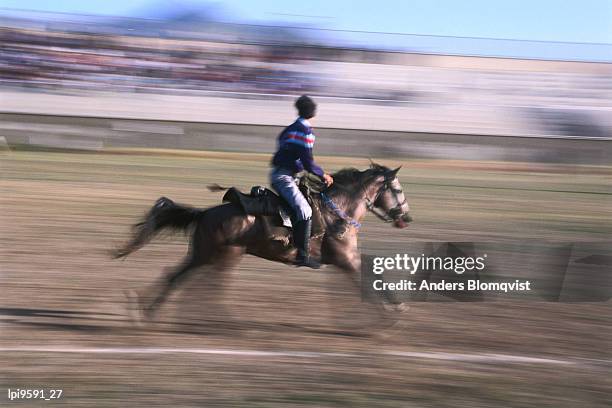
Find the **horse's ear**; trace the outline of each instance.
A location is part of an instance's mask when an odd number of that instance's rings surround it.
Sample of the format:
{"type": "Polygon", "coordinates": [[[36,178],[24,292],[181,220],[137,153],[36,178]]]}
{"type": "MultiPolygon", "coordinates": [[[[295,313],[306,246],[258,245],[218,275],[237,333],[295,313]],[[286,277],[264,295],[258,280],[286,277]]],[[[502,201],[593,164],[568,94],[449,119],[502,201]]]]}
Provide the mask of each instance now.
{"type": "Polygon", "coordinates": [[[390,172],[393,176],[396,176],[399,171],[400,170],[402,166],[400,164],[400,166],[390,172]]]}
{"type": "Polygon", "coordinates": [[[370,164],[370,168],[374,168],[378,165],[371,159],[373,158],[369,158],[370,164]]]}

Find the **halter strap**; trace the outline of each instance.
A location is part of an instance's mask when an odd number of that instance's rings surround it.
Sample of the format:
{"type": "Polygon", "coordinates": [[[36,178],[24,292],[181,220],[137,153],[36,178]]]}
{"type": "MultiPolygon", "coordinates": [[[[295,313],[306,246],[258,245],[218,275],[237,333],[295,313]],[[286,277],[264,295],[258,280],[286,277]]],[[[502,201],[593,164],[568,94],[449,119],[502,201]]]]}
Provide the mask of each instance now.
{"type": "Polygon", "coordinates": [[[401,203],[397,195],[404,191],[401,189],[395,189],[389,184],[389,180],[385,174],[384,182],[378,190],[373,200],[365,196],[367,210],[371,212],[380,219],[388,223],[393,222],[394,218],[390,213],[398,211],[401,213],[402,206],[407,203],[407,199],[404,199],[401,203]],[[390,190],[393,194],[396,204],[393,208],[386,212],[379,208],[374,205],[374,204],[378,199],[381,194],[386,190],[390,190]]]}

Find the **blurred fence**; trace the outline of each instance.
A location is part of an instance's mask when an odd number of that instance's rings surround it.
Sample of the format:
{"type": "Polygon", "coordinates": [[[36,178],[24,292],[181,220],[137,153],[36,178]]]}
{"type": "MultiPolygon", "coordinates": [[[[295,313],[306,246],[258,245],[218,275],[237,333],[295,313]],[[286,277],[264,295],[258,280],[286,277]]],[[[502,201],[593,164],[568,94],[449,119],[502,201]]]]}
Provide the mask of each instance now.
{"type": "MultiPolygon", "coordinates": [[[[266,153],[271,155],[275,148],[276,138],[282,127],[277,126],[168,121],[148,121],[107,118],[92,118],[38,115],[0,114],[0,135],[5,137],[10,147],[33,145],[64,149],[99,150],[113,148],[154,148],[266,153]]],[[[381,131],[319,128],[316,150],[318,155],[412,159],[429,158],[459,160],[487,160],[604,165],[612,165],[612,143],[598,139],[563,139],[432,133],[381,131]]]]}

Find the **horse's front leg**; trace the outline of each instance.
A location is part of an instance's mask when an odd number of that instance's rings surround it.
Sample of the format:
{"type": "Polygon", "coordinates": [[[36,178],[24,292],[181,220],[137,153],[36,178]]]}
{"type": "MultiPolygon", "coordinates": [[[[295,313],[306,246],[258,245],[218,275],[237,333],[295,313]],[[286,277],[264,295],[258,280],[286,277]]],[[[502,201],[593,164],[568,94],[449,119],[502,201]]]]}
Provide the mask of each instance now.
{"type": "Polygon", "coordinates": [[[368,335],[373,325],[372,319],[381,320],[381,312],[367,307],[361,301],[361,281],[360,277],[361,265],[361,256],[358,249],[356,236],[345,235],[341,238],[332,234],[326,234],[323,239],[321,253],[323,263],[334,265],[340,270],[345,282],[350,281],[349,285],[344,284],[340,285],[340,282],[335,282],[330,288],[333,294],[333,303],[339,302],[339,298],[344,300],[332,307],[334,324],[344,329],[361,331],[365,328],[368,335]],[[350,299],[337,296],[341,293],[347,293],[347,286],[350,293],[350,299]],[[377,316],[372,316],[373,311],[377,316]]]}
{"type": "Polygon", "coordinates": [[[356,288],[360,290],[360,284],[361,256],[357,247],[357,237],[355,233],[351,233],[340,237],[330,234],[325,234],[321,247],[321,258],[323,263],[334,265],[341,269],[350,280],[356,288]]]}
{"type": "MultiPolygon", "coordinates": [[[[332,264],[340,268],[349,279],[359,295],[361,296],[361,255],[357,246],[357,236],[355,232],[352,234],[346,234],[343,238],[339,238],[332,235],[325,235],[322,246],[322,259],[327,263],[332,264]]],[[[384,320],[388,316],[388,312],[405,312],[409,307],[404,303],[394,302],[386,298],[381,298],[380,300],[373,303],[380,320],[384,320]]]]}

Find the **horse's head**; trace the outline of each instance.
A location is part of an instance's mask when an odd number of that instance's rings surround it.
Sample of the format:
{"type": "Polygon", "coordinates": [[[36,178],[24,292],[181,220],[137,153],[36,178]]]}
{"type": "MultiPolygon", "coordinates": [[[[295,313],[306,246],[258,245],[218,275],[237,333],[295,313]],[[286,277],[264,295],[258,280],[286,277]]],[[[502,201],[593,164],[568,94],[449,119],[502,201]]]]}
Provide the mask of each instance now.
{"type": "Polygon", "coordinates": [[[409,214],[409,206],[406,199],[400,182],[397,176],[401,166],[393,170],[381,165],[372,163],[372,169],[376,177],[375,182],[376,192],[373,198],[369,198],[367,203],[368,209],[380,218],[387,222],[393,223],[396,228],[405,228],[412,218],[409,214]]]}

